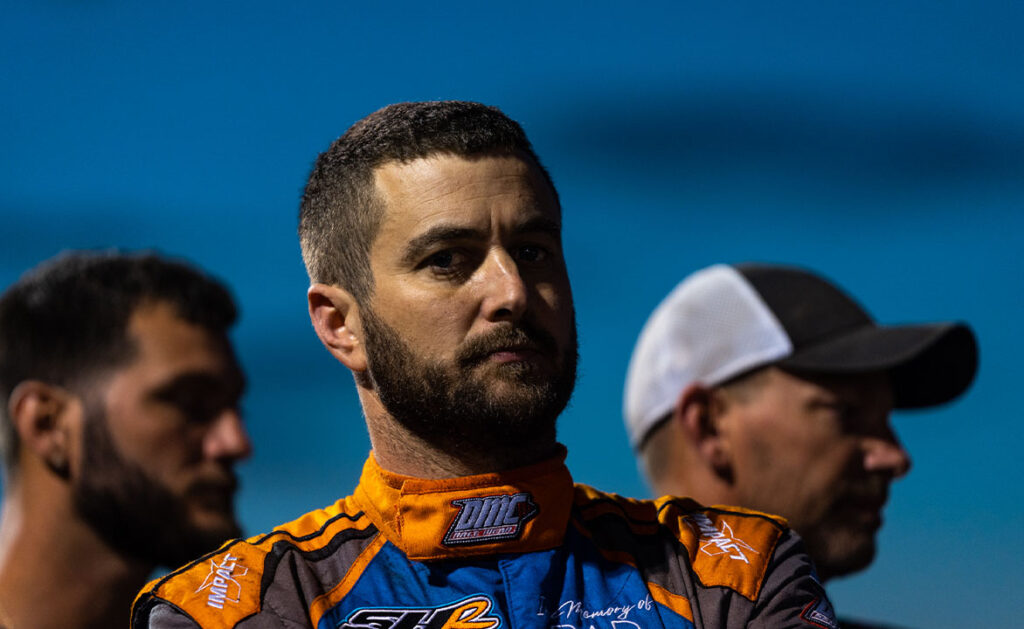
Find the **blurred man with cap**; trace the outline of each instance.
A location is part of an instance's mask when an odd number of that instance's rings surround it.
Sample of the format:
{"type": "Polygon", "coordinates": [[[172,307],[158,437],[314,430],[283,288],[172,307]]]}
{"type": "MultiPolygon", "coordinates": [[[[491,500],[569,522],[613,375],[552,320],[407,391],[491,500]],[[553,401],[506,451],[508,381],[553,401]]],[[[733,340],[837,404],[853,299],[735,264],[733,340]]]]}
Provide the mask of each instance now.
{"type": "Polygon", "coordinates": [[[629,437],[652,487],[660,494],[688,495],[705,504],[732,504],[783,515],[803,538],[823,581],[868,567],[875,554],[875,539],[890,483],[908,472],[911,461],[890,427],[891,410],[934,406],[954,399],[968,388],[977,368],[977,346],[970,328],[960,323],[880,326],[856,303],[833,284],[810,272],[794,268],[751,264],[710,266],[688,277],[658,306],[642,330],[631,360],[626,383],[625,416],[629,437]]]}

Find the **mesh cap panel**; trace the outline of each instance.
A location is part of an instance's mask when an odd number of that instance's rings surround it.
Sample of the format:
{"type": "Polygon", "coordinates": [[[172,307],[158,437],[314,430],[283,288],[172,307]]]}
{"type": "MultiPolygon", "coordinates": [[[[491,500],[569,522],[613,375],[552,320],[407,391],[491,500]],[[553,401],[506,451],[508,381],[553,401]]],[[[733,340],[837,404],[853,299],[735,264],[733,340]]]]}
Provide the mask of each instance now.
{"type": "Polygon", "coordinates": [[[644,326],[631,359],[627,376],[624,411],[631,444],[638,447],[650,429],[670,412],[685,387],[692,383],[715,385],[752,368],[783,358],[792,352],[792,345],[780,324],[758,295],[735,269],[726,265],[716,265],[695,273],[675,288],[657,308],[644,326]]]}

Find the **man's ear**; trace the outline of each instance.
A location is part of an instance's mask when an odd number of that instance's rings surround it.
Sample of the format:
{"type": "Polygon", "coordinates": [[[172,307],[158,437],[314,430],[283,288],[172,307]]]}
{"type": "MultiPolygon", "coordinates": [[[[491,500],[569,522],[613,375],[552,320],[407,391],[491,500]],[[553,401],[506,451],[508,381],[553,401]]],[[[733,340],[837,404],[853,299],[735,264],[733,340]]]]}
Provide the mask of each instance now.
{"type": "Polygon", "coordinates": [[[727,483],[731,483],[733,475],[730,443],[728,439],[728,434],[721,429],[721,419],[724,410],[714,390],[697,383],[687,387],[681,394],[673,411],[672,421],[678,422],[685,436],[690,442],[707,469],[727,483]]]}
{"type": "Polygon", "coordinates": [[[364,372],[367,368],[366,354],[363,339],[358,304],[351,294],[337,286],[315,283],[309,287],[307,295],[310,318],[317,335],[330,353],[353,372],[364,372]]]}
{"type": "Polygon", "coordinates": [[[62,387],[36,380],[29,380],[19,383],[13,390],[8,401],[8,413],[19,439],[22,456],[35,456],[49,470],[64,480],[70,477],[73,431],[77,416],[80,421],[81,405],[76,396],[62,387]]]}

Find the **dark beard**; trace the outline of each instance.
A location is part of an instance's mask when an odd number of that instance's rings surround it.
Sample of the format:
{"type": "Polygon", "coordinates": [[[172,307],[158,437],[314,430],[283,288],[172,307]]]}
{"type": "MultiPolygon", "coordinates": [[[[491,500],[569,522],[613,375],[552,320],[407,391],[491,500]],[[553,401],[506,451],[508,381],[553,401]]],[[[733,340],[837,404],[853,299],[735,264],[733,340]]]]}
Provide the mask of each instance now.
{"type": "MultiPolygon", "coordinates": [[[[198,527],[190,522],[183,500],[162,484],[150,478],[140,466],[127,460],[118,452],[109,432],[105,415],[99,404],[87,404],[83,440],[83,457],[80,477],[73,482],[72,493],[73,505],[79,514],[109,546],[122,555],[152,565],[176,567],[215,549],[227,539],[241,536],[241,529],[229,512],[228,524],[215,529],[198,527]]],[[[188,492],[197,495],[214,488],[198,484],[189,487],[188,492]]],[[[231,505],[225,507],[230,513],[231,505]]]]}
{"type": "Polygon", "coordinates": [[[871,564],[876,554],[875,531],[832,531],[829,540],[822,540],[812,536],[805,539],[806,550],[815,562],[819,578],[823,581],[861,571],[871,564]]]}
{"type": "Polygon", "coordinates": [[[453,367],[416,357],[397,332],[367,308],[363,315],[369,384],[374,386],[385,409],[404,427],[437,449],[470,458],[489,458],[496,452],[507,453],[555,443],[555,426],[557,418],[567,405],[575,385],[578,356],[575,326],[569,343],[559,357],[556,339],[539,327],[524,320],[468,342],[458,350],[453,367]],[[499,372],[491,377],[515,386],[513,392],[497,395],[486,379],[473,371],[485,362],[493,351],[517,343],[529,343],[555,363],[556,374],[530,363],[517,362],[495,366],[499,372]]]}

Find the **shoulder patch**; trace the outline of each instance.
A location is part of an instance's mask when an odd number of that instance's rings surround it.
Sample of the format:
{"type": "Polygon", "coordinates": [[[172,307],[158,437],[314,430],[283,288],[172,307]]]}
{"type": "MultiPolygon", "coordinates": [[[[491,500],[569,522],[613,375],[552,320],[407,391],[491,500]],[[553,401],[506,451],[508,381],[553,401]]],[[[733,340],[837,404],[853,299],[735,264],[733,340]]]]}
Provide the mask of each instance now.
{"type": "Polygon", "coordinates": [[[821,597],[814,600],[805,607],[802,612],[800,618],[806,623],[814,627],[818,627],[822,629],[839,629],[840,626],[833,609],[827,598],[821,597]]]}
{"type": "Polygon", "coordinates": [[[202,627],[231,627],[247,616],[258,611],[260,607],[261,570],[267,550],[239,541],[227,544],[215,553],[191,564],[171,577],[154,583],[150,594],[173,604],[183,610],[202,627]]]}
{"type": "Polygon", "coordinates": [[[669,535],[682,546],[679,552],[686,554],[689,566],[699,584],[705,587],[727,587],[753,602],[758,598],[777,545],[787,529],[784,519],[755,511],[730,507],[704,507],[691,499],[667,496],[654,501],[631,499],[598,491],[583,485],[577,485],[575,503],[581,522],[586,528],[584,534],[596,537],[598,530],[616,531],[608,526],[594,527],[599,522],[611,523],[621,531],[624,526],[642,543],[638,546],[624,546],[616,543],[615,535],[606,535],[599,540],[600,551],[608,559],[633,564],[638,558],[631,553],[643,552],[651,540],[669,535]]]}
{"type": "Polygon", "coordinates": [[[163,600],[180,609],[203,628],[232,627],[245,618],[261,611],[264,570],[273,568],[267,566],[268,555],[279,554],[281,544],[300,552],[315,552],[329,542],[338,534],[348,529],[365,529],[372,524],[361,513],[348,515],[344,498],[327,509],[314,511],[265,535],[227,542],[219,549],[146,586],[136,600],[133,611],[133,624],[136,612],[145,611],[154,600],[163,600]]]}
{"type": "Polygon", "coordinates": [[[785,529],[779,519],[752,511],[709,508],[690,511],[678,508],[689,504],[680,505],[670,500],[659,500],[661,521],[675,529],[679,540],[688,551],[693,570],[700,583],[707,587],[729,587],[753,602],[757,599],[776,546],[785,529]]]}

